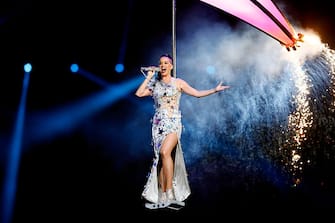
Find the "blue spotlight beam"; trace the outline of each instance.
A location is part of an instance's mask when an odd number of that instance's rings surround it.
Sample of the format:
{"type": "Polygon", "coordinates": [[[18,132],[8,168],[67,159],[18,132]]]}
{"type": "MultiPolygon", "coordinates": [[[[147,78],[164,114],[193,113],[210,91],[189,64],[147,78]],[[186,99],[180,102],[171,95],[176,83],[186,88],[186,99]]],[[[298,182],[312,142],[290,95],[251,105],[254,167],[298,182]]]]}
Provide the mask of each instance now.
{"type": "Polygon", "coordinates": [[[77,72],[88,79],[94,82],[103,87],[110,87],[110,83],[109,83],[106,81],[100,78],[99,78],[90,72],[87,71],[79,67],[78,66],[78,70],[77,72]]]}
{"type": "Polygon", "coordinates": [[[17,117],[12,140],[11,145],[8,156],[7,167],[5,174],[4,184],[3,189],[3,199],[2,203],[3,223],[10,223],[11,221],[14,205],[17,182],[18,169],[19,165],[21,149],[23,130],[24,121],[25,117],[25,106],[29,83],[30,72],[25,72],[23,83],[23,89],[20,103],[19,105],[17,117]]]}
{"type": "Polygon", "coordinates": [[[125,82],[117,85],[110,85],[101,92],[94,94],[75,103],[71,103],[71,105],[49,111],[43,112],[36,115],[37,119],[33,120],[34,124],[30,124],[31,128],[26,132],[29,134],[26,141],[34,142],[38,142],[55,137],[58,135],[63,134],[71,130],[84,120],[86,120],[90,116],[107,107],[110,106],[118,100],[122,98],[127,96],[131,92],[143,81],[143,77],[139,77],[125,82]]]}
{"type": "MultiPolygon", "coordinates": [[[[133,0],[128,0],[128,6],[127,15],[124,26],[122,41],[120,45],[119,53],[118,64],[123,66],[125,55],[126,53],[128,36],[131,17],[133,9],[133,0]]],[[[125,69],[116,70],[118,72],[123,72],[124,70],[125,69]]]]}

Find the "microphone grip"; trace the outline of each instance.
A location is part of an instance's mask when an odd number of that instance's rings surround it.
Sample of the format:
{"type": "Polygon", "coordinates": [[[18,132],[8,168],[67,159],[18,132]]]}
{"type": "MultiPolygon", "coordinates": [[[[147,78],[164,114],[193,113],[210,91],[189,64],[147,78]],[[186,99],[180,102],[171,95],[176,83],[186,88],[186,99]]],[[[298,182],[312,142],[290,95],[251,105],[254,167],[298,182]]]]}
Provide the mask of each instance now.
{"type": "Polygon", "coordinates": [[[157,67],[141,67],[141,70],[144,71],[153,71],[158,72],[161,70],[157,67]]]}

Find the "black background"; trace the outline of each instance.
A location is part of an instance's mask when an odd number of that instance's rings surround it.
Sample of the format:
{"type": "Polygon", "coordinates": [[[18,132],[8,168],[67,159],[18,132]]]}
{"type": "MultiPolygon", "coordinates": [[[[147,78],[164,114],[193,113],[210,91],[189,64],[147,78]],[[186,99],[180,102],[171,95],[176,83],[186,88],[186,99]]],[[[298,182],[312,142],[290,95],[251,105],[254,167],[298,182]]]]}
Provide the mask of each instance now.
{"type": "MultiPolygon", "coordinates": [[[[148,51],[151,41],[159,37],[169,38],[171,34],[171,11],[172,1],[163,0],[157,1],[140,0],[116,1],[61,1],[3,0],[0,4],[0,35],[1,43],[0,106],[1,134],[6,136],[11,133],[22,88],[23,66],[24,62],[31,62],[33,66],[27,102],[27,114],[69,102],[101,88],[82,78],[71,75],[69,71],[69,64],[76,62],[91,72],[110,83],[118,83],[138,75],[138,67],[149,64],[148,51]],[[122,75],[114,71],[123,41],[127,42],[124,59],[125,71],[122,75]],[[125,24],[129,24],[125,38],[125,24]]],[[[301,207],[335,207],[323,190],[309,198],[304,197],[303,192],[289,192],[282,194],[277,189],[265,184],[249,190],[237,187],[222,188],[221,193],[206,197],[197,196],[197,190],[203,190],[202,186],[192,185],[193,192],[186,207],[177,213],[172,211],[152,211],[146,210],[140,197],[146,173],[151,162],[151,154],[145,154],[142,158],[129,161],[127,168],[119,168],[120,157],[106,154],[99,149],[99,144],[91,143],[91,141],[75,131],[65,136],[23,150],[19,172],[14,217],[14,222],[44,222],[72,220],[78,222],[89,220],[93,222],[114,222],[116,217],[135,218],[140,217],[157,219],[161,216],[193,216],[202,215],[223,217],[241,209],[257,209],[253,216],[265,215],[264,209],[269,209],[280,216],[285,215],[301,207]]],[[[286,4],[287,12],[298,21],[302,27],[311,27],[319,33],[322,41],[328,43],[331,48],[335,47],[333,35],[334,19],[332,7],[324,1],[281,1],[286,4]]],[[[98,119],[113,115],[113,122],[122,125],[126,117],[131,117],[132,112],[128,105],[133,98],[132,93],[128,98],[119,101],[104,111],[98,119]]],[[[193,0],[176,1],[177,11],[177,25],[179,16],[189,7],[196,5],[217,14],[224,21],[237,22],[233,17],[193,0]]],[[[1,142],[2,177],[4,176],[8,141],[1,142]]],[[[136,134],[130,134],[127,142],[117,142],[110,146],[120,151],[130,142],[135,140],[136,134]]],[[[144,121],[144,128],[136,131],[149,130],[148,122],[144,121]]],[[[212,188],[207,188],[209,195],[212,188]]]]}

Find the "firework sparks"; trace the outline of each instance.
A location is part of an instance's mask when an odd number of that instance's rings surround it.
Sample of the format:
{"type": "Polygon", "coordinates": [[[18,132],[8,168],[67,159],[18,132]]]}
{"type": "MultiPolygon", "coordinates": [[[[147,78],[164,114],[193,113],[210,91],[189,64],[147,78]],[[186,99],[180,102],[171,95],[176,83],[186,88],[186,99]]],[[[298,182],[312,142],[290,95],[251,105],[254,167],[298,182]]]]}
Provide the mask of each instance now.
{"type": "Polygon", "coordinates": [[[293,148],[290,153],[291,157],[289,164],[289,168],[293,175],[299,177],[298,175],[303,169],[304,162],[302,160],[302,153],[301,155],[302,147],[302,143],[306,138],[306,133],[308,129],[312,126],[313,122],[313,114],[311,111],[309,103],[309,94],[310,82],[305,72],[301,69],[297,69],[294,76],[295,86],[298,92],[293,97],[292,102],[295,106],[296,110],[289,116],[288,121],[289,119],[288,127],[289,131],[293,133],[292,139],[292,143],[288,148],[293,148]]]}
{"type": "MultiPolygon", "coordinates": [[[[310,164],[313,157],[308,156],[304,156],[304,142],[308,140],[308,130],[314,126],[312,125],[318,125],[315,121],[315,117],[319,115],[313,112],[312,105],[317,99],[311,98],[311,90],[314,84],[316,85],[320,84],[314,79],[320,78],[318,76],[324,75],[325,67],[328,72],[330,83],[322,95],[325,99],[326,98],[325,94],[333,98],[328,108],[329,112],[334,112],[335,80],[335,71],[334,67],[335,57],[335,51],[331,49],[326,45],[322,45],[323,47],[320,54],[316,57],[319,59],[313,60],[314,65],[312,68],[308,59],[301,66],[300,62],[296,62],[296,68],[292,80],[296,89],[296,93],[292,98],[292,103],[294,110],[288,117],[287,139],[284,145],[279,150],[284,151],[285,157],[281,160],[284,164],[293,175],[294,185],[301,183],[302,179],[301,179],[304,168],[306,165],[310,164]]],[[[310,39],[312,43],[316,41],[316,38],[312,36],[310,39]]]]}

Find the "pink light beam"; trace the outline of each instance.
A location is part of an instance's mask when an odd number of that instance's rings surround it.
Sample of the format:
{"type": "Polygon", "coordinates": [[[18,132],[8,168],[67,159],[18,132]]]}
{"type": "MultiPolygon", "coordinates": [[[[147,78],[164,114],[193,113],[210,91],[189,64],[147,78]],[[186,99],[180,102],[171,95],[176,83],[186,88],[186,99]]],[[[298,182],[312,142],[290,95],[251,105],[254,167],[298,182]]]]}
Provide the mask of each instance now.
{"type": "Polygon", "coordinates": [[[267,34],[278,41],[283,45],[289,50],[290,47],[295,48],[297,41],[302,41],[303,35],[299,33],[297,36],[293,28],[286,18],[276,5],[270,0],[206,0],[201,0],[201,1],[220,9],[249,24],[263,32],[267,34]]]}

